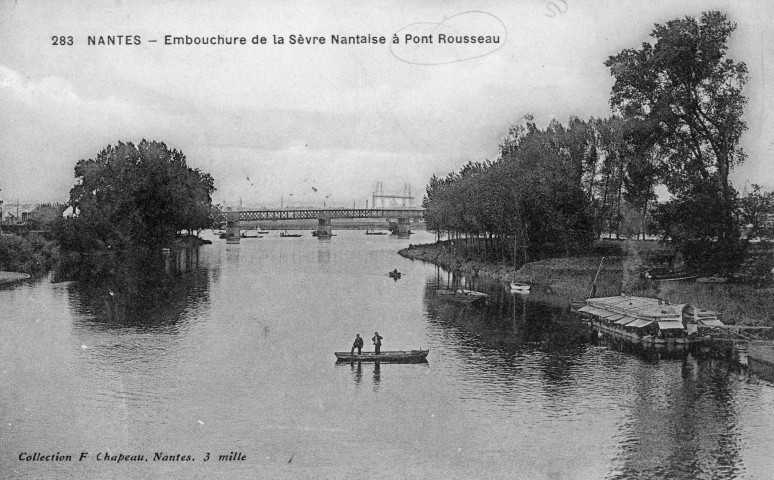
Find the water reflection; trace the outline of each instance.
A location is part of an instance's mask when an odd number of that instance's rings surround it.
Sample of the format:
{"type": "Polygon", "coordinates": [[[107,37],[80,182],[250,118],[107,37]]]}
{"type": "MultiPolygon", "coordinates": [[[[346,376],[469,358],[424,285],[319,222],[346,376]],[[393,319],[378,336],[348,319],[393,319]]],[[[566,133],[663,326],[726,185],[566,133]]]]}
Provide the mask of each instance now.
{"type": "MultiPolygon", "coordinates": [[[[424,301],[426,316],[439,325],[461,327],[466,336],[474,336],[488,346],[507,353],[514,353],[523,348],[541,348],[557,352],[573,352],[585,344],[588,338],[588,330],[576,321],[567,308],[536,300],[531,300],[529,296],[512,295],[499,284],[478,279],[478,283],[463,277],[452,279],[447,283],[430,279],[425,283],[424,301]],[[435,290],[448,288],[455,284],[462,284],[469,288],[490,295],[487,303],[481,307],[451,303],[438,297],[435,290]]],[[[445,332],[454,337],[459,335],[447,328],[445,332]]]]}
{"type": "Polygon", "coordinates": [[[240,257],[240,253],[241,249],[239,244],[226,244],[225,250],[226,254],[226,262],[231,265],[238,266],[240,257]]]}
{"type": "Polygon", "coordinates": [[[719,361],[699,361],[689,353],[682,360],[663,363],[656,370],[646,363],[640,363],[633,373],[630,400],[626,402],[628,412],[620,426],[620,449],[617,460],[621,464],[610,478],[618,479],[641,478],[693,478],[697,479],[722,478],[738,478],[741,473],[741,439],[736,427],[738,423],[737,402],[733,394],[738,388],[738,377],[719,361]]]}
{"type": "Polygon", "coordinates": [[[476,386],[473,395],[489,398],[494,394],[516,404],[523,402],[522,393],[534,397],[542,391],[541,401],[553,406],[552,416],[582,415],[589,394],[601,398],[610,396],[624,412],[617,425],[615,466],[607,475],[611,479],[712,478],[737,478],[742,472],[742,442],[737,426],[739,422],[735,394],[739,389],[739,374],[731,363],[723,360],[699,358],[683,349],[650,349],[591,331],[569,312],[564,301],[547,300],[539,295],[503,295],[501,284],[475,278],[466,278],[452,274],[428,279],[425,286],[424,303],[427,317],[446,346],[471,367],[465,380],[476,386]],[[490,295],[489,303],[480,308],[449,303],[439,298],[434,290],[459,284],[490,295]],[[625,378],[627,382],[609,383],[609,378],[625,378]]]}
{"type": "Polygon", "coordinates": [[[362,362],[354,362],[354,361],[350,363],[353,376],[355,383],[359,385],[362,381],[362,362]]]}
{"type": "Polygon", "coordinates": [[[645,346],[607,333],[594,330],[590,330],[590,335],[591,341],[594,345],[603,346],[611,350],[624,353],[630,356],[638,358],[640,361],[651,364],[657,364],[663,360],[684,360],[689,354],[689,350],[681,346],[677,347],[673,345],[659,346],[660,347],[645,346]]]}
{"type": "MultiPolygon", "coordinates": [[[[363,376],[363,362],[357,361],[351,361],[349,364],[352,377],[355,383],[358,387],[362,384],[363,376]]],[[[372,379],[373,381],[373,388],[374,392],[378,392],[381,380],[381,362],[376,361],[367,363],[373,366],[373,369],[372,379]]],[[[341,364],[339,361],[337,365],[341,364]]]]}
{"type": "Polygon", "coordinates": [[[318,254],[317,261],[318,259],[318,264],[322,266],[326,266],[330,264],[331,262],[331,253],[329,248],[325,248],[327,249],[320,249],[318,250],[318,254]]]}
{"type": "Polygon", "coordinates": [[[156,254],[138,250],[115,255],[79,258],[62,265],[57,275],[59,280],[77,280],[66,285],[71,308],[80,314],[81,324],[98,325],[103,328],[121,328],[130,327],[141,330],[163,329],[172,333],[178,331],[180,322],[187,317],[184,312],[201,308],[209,303],[209,269],[201,266],[197,247],[156,254]]]}

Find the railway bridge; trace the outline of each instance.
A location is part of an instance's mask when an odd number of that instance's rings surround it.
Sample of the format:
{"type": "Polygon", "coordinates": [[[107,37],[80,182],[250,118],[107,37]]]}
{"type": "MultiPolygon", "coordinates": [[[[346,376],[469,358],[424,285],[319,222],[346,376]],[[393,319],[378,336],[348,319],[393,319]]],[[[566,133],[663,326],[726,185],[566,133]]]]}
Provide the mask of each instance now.
{"type": "Polygon", "coordinates": [[[321,238],[330,237],[332,230],[332,219],[376,219],[396,220],[398,234],[409,234],[411,220],[420,220],[424,218],[425,209],[419,208],[404,207],[402,208],[382,208],[360,209],[356,208],[304,209],[250,210],[235,210],[227,209],[218,220],[225,221],[227,226],[226,231],[227,238],[240,238],[240,222],[245,221],[306,220],[317,219],[316,235],[321,238]]]}

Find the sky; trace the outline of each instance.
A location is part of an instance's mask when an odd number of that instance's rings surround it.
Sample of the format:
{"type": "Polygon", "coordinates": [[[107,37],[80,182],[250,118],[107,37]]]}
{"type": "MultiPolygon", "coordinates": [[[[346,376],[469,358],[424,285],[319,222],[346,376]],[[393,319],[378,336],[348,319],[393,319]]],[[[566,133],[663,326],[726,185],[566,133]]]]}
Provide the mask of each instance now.
{"type": "Polygon", "coordinates": [[[729,57],[746,63],[750,72],[745,117],[749,129],[741,140],[749,159],[732,173],[735,186],[742,191],[746,181],[774,189],[774,170],[770,161],[774,140],[774,97],[767,79],[774,79],[770,59],[774,58],[773,1],[616,1],[567,0],[335,2],[175,1],[94,1],[0,0],[0,199],[10,202],[65,202],[74,181],[73,167],[79,159],[94,158],[106,145],[155,139],[184,152],[189,165],[209,173],[216,179],[215,203],[260,207],[297,206],[365,206],[379,181],[386,194],[401,194],[408,183],[418,205],[429,177],[456,170],[469,161],[496,160],[501,139],[529,113],[541,127],[552,119],[608,117],[612,78],[603,61],[625,48],[637,48],[648,39],[654,24],[715,9],[722,11],[739,26],[731,39],[729,57]],[[166,37],[245,36],[246,45],[165,45],[166,37]],[[498,37],[499,44],[438,44],[440,35],[498,37]],[[385,37],[385,44],[332,44],[332,35],[385,37]],[[140,40],[139,45],[88,45],[88,39],[121,35],[140,40]],[[325,44],[290,44],[290,36],[323,37],[325,44]],[[433,44],[412,41],[433,34],[433,44]],[[266,36],[266,44],[252,44],[255,36],[266,36]],[[284,38],[285,44],[275,44],[274,35],[284,38]],[[52,44],[62,35],[66,45],[52,44]]]}

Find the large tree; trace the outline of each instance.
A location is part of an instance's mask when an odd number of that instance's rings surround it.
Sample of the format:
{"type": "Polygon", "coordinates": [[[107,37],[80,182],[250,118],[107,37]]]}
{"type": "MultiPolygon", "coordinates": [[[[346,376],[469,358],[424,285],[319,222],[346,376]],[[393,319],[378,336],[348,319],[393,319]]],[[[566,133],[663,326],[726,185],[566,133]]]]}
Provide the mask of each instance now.
{"type": "MultiPolygon", "coordinates": [[[[643,44],[641,49],[627,49],[608,59],[606,63],[615,78],[611,100],[612,107],[624,117],[635,117],[655,127],[660,156],[666,159],[663,181],[678,202],[684,205],[695,203],[714,191],[719,200],[707,206],[714,207],[712,228],[702,228],[702,239],[715,243],[719,249],[730,249],[738,235],[738,227],[734,221],[735,191],[728,181],[731,170],[746,158],[739,144],[741,135],[747,129],[742,117],[746,99],[741,92],[748,79],[746,65],[726,57],[728,39],[736,27],[722,12],[704,12],[699,20],[691,17],[669,21],[664,25],[657,25],[651,34],[655,42],[643,44]]],[[[688,231],[694,230],[693,214],[676,220],[685,224],[688,231]]]]}
{"type": "Polygon", "coordinates": [[[106,147],[93,159],[80,160],[75,167],[76,184],[70,191],[70,204],[80,212],[75,226],[69,229],[81,236],[91,236],[88,240],[81,239],[76,243],[93,247],[108,246],[125,243],[144,244],[154,244],[168,241],[182,230],[197,230],[209,227],[211,223],[211,196],[215,189],[213,178],[208,174],[187,166],[185,155],[177,150],[168,148],[164,143],[142,140],[139,144],[123,143],[106,147]]]}

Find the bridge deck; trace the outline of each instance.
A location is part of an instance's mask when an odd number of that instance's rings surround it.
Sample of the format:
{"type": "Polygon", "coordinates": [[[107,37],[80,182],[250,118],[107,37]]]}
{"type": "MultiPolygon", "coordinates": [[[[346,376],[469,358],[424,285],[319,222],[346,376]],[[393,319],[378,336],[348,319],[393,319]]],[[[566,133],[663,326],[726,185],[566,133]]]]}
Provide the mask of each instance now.
{"type": "MultiPolygon", "coordinates": [[[[322,218],[328,216],[332,219],[379,218],[408,218],[419,219],[424,218],[425,209],[392,208],[394,209],[298,209],[239,211],[230,213],[237,213],[240,221],[297,220],[322,218]]],[[[219,219],[226,220],[228,216],[229,212],[224,212],[219,219]]]]}

